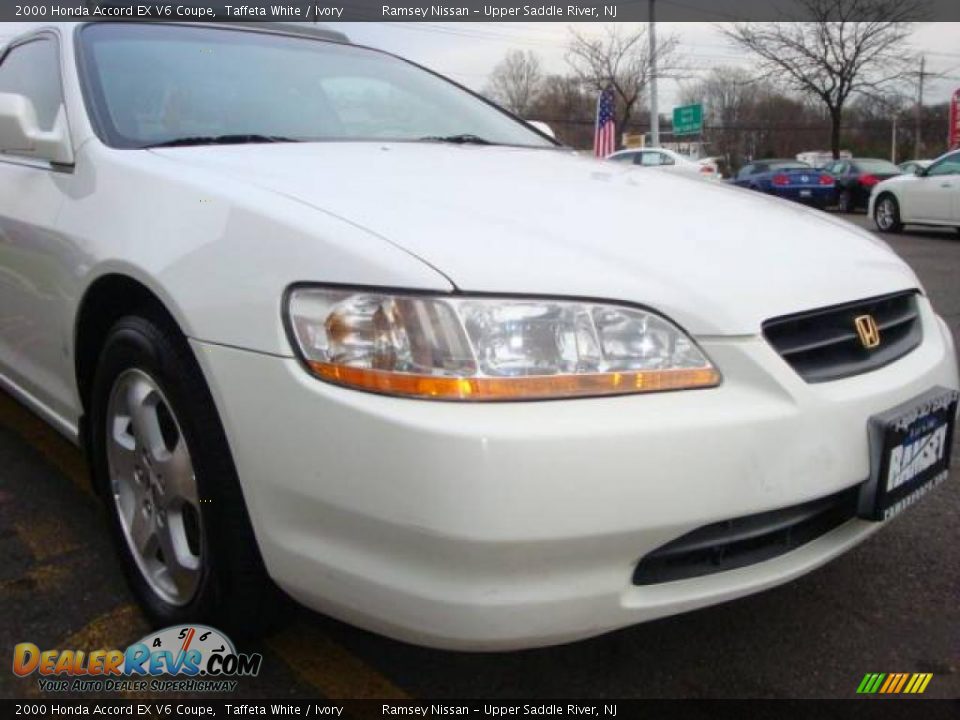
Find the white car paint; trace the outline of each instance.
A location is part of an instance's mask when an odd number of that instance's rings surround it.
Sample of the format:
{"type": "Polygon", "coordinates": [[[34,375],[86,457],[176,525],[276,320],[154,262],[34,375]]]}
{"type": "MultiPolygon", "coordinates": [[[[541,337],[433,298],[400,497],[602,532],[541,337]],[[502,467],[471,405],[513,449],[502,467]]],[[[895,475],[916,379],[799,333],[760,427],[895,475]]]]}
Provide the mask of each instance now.
{"type": "Polygon", "coordinates": [[[924,342],[912,353],[881,369],[835,382],[807,385],[761,336],[761,322],[775,316],[920,286],[913,272],[875,237],[828,216],[738,189],[582,159],[563,151],[382,142],[122,150],[107,147],[91,128],[79,86],[70,26],[53,26],[61,47],[64,97],[75,164],[58,170],[38,161],[0,155],[0,381],[75,441],[82,412],[74,366],[77,310],[96,279],[119,272],[145,285],[162,301],[190,340],[222,418],[267,570],[278,584],[309,606],[398,638],[450,648],[507,649],[562,642],[745,595],[795,578],[847,550],[881,526],[854,519],[783,557],[728,572],[641,588],[631,584],[632,567],[650,550],[705,524],[804,502],[848,488],[870,474],[866,420],[935,386],[958,387],[956,356],[948,328],[921,296],[924,342]],[[305,373],[282,326],[282,299],[291,284],[304,281],[430,290],[590,297],[641,304],[668,316],[691,333],[721,371],[724,384],[711,390],[544,402],[474,404],[429,402],[368,394],[324,383],[305,373]]]}
{"type": "Polygon", "coordinates": [[[906,174],[893,177],[877,184],[871,192],[868,210],[870,216],[876,218],[875,211],[878,199],[885,195],[891,195],[896,199],[901,222],[907,224],[916,224],[960,227],[960,151],[953,151],[931,161],[922,174],[906,174]],[[943,175],[949,167],[952,171],[943,175]]]}
{"type": "MultiPolygon", "coordinates": [[[[819,212],[791,205],[787,211],[774,199],[676,175],[661,175],[565,153],[513,148],[374,143],[182,148],[152,151],[151,167],[167,166],[173,178],[194,178],[208,188],[241,182],[264,197],[278,197],[340,217],[429,263],[460,290],[507,294],[522,286],[525,293],[617,299],[646,304],[655,296],[657,308],[692,332],[711,335],[751,334],[765,318],[791,313],[799,307],[815,307],[917,286],[916,276],[888,249],[865,232],[851,231],[819,212]],[[660,232],[631,222],[639,198],[670,217],[670,242],[663,242],[660,232]],[[783,244],[770,242],[768,229],[777,222],[790,224],[791,263],[783,263],[783,244]],[[715,219],[716,233],[706,242],[701,212],[715,219]],[[526,192],[547,182],[556,187],[548,194],[526,192]],[[319,173],[318,166],[348,167],[341,173],[319,173]],[[744,255],[750,258],[750,272],[741,272],[744,255]],[[792,281],[800,271],[806,279],[802,286],[792,281]],[[370,198],[395,198],[394,202],[370,202],[370,198]],[[698,213],[687,212],[694,195],[698,213]],[[511,167],[510,178],[502,178],[503,166],[511,167]]],[[[221,320],[211,318],[211,327],[221,328],[221,320]]],[[[232,344],[251,346],[248,338],[232,344]]],[[[276,345],[259,348],[278,352],[276,345]]]]}

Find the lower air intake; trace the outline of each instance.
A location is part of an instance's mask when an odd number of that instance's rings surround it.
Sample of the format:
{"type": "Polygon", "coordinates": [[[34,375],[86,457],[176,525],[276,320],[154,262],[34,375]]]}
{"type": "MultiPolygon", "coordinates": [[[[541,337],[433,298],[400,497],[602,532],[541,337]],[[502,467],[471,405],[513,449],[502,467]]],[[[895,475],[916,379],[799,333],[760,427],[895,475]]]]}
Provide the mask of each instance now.
{"type": "Polygon", "coordinates": [[[699,528],[651,552],[640,561],[633,574],[633,585],[649,585],[703,576],[747,566],[780,556],[810,542],[856,516],[859,489],[858,485],[839,493],[791,507],[719,522],[699,528]]]}

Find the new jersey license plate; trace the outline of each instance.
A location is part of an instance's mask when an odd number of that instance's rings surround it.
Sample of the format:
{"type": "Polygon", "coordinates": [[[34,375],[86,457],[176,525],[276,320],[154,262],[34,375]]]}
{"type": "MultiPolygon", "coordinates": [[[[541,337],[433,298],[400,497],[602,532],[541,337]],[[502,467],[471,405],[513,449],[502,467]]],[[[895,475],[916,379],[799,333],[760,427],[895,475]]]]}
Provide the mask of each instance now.
{"type": "Polygon", "coordinates": [[[959,392],[938,387],[915,399],[870,419],[869,428],[871,455],[871,478],[864,484],[859,501],[859,517],[877,521],[889,519],[913,504],[948,476],[959,392]]]}

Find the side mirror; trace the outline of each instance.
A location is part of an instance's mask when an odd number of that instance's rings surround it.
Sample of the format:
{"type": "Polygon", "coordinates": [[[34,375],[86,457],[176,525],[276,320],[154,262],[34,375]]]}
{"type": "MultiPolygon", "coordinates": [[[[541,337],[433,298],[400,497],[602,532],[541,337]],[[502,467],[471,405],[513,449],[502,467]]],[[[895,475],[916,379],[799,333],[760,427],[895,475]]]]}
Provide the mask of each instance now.
{"type": "Polygon", "coordinates": [[[926,174],[926,170],[925,168],[921,166],[917,166],[914,170],[914,175],[918,177],[922,177],[926,174]]]}
{"type": "Polygon", "coordinates": [[[551,126],[544,122],[533,120],[528,120],[527,123],[535,129],[553,139],[556,140],[556,136],[551,126]]]}
{"type": "Polygon", "coordinates": [[[65,115],[61,106],[53,130],[43,131],[39,127],[34,106],[28,98],[22,95],[10,93],[0,93],[0,153],[7,153],[42,159],[59,164],[72,164],[74,159],[66,127],[65,115]]]}

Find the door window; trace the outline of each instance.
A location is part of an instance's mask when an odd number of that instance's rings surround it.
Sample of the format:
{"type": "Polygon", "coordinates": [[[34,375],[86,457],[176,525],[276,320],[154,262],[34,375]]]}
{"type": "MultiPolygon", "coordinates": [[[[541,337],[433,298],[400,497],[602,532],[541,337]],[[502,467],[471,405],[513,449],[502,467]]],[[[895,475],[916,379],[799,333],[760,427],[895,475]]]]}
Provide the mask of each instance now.
{"type": "Polygon", "coordinates": [[[947,156],[936,163],[930,166],[927,172],[927,176],[960,175],[960,152],[947,156]]]}
{"type": "Polygon", "coordinates": [[[664,153],[656,151],[647,151],[638,154],[637,164],[645,166],[654,166],[673,165],[675,160],[664,153]]]}

